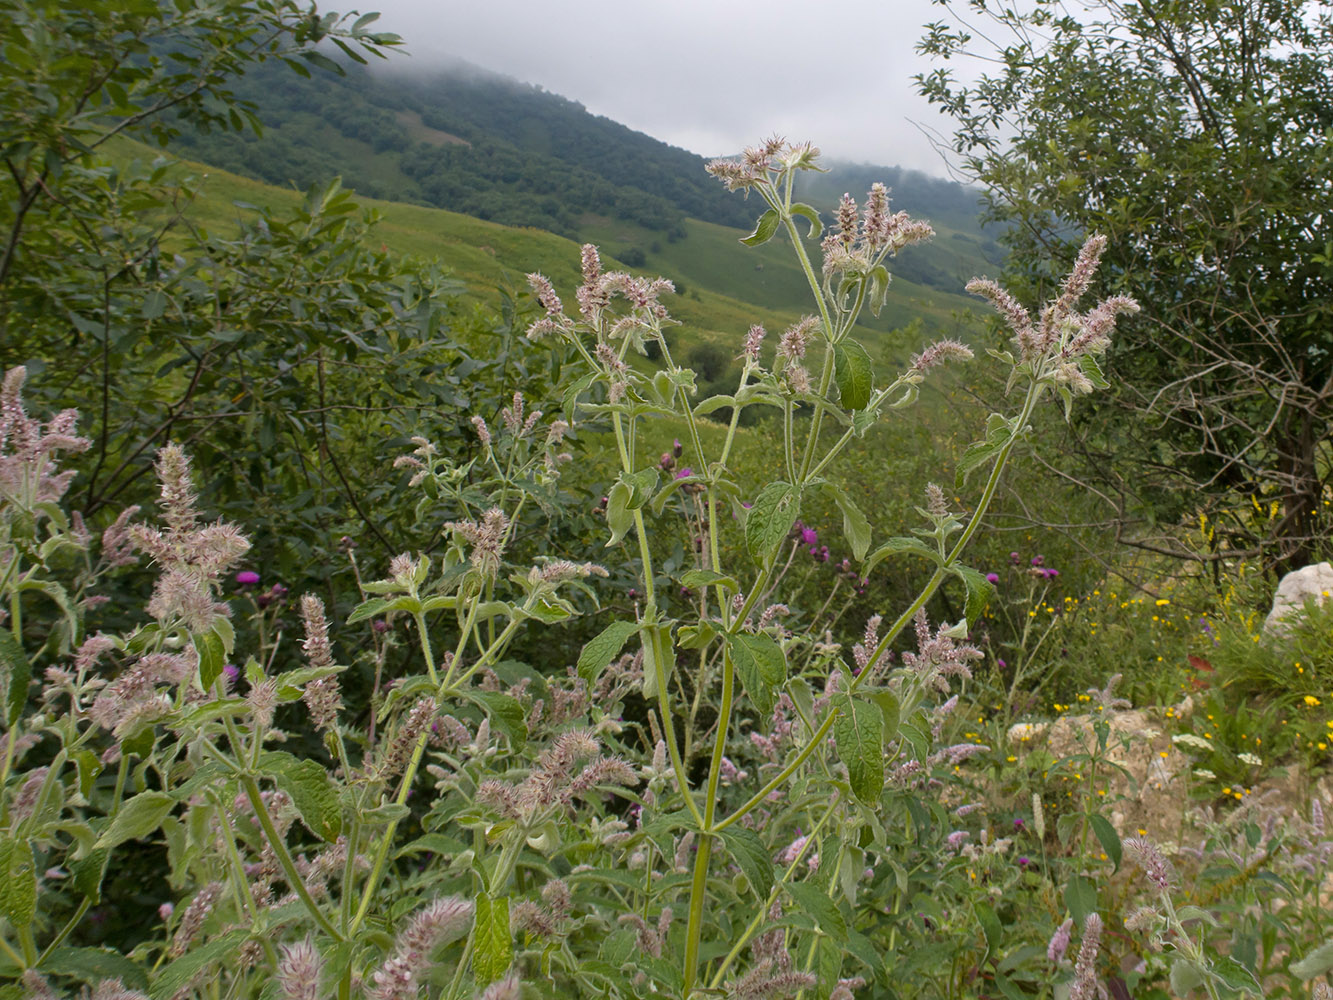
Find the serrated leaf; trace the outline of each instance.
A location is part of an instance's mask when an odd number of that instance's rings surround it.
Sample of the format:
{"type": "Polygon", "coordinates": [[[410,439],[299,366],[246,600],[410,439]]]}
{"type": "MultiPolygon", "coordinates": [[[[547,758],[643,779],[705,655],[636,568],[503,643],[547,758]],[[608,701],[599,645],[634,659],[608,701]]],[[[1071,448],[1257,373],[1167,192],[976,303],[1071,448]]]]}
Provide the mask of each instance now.
{"type": "Polygon", "coordinates": [[[900,703],[896,694],[888,690],[879,690],[868,693],[867,697],[880,711],[882,719],[882,743],[886,746],[897,737],[899,729],[900,703]]]}
{"type": "Polygon", "coordinates": [[[847,766],[851,788],[857,798],[868,805],[878,804],[883,789],[884,779],[883,744],[882,737],[884,717],[878,706],[845,694],[838,694],[833,702],[839,713],[834,722],[834,732],[838,757],[847,766]]]}
{"type": "Polygon", "coordinates": [[[974,913],[982,929],[987,945],[986,953],[983,959],[998,955],[1003,936],[1003,928],[993,908],[987,903],[979,901],[974,904],[974,913]]]}
{"type": "Polygon", "coordinates": [[[784,887],[799,908],[813,919],[819,931],[840,942],[846,940],[847,932],[845,919],[834,903],[821,888],[808,882],[787,883],[784,887]]]}
{"type": "Polygon", "coordinates": [[[0,627],[0,685],[3,689],[5,718],[8,727],[13,727],[21,715],[26,704],[31,677],[31,667],[24,651],[7,627],[0,627]]]}
{"type": "Polygon", "coordinates": [[[483,707],[494,728],[508,736],[515,750],[522,750],[526,745],[528,734],[526,723],[526,714],[520,702],[512,696],[504,693],[479,690],[467,690],[466,696],[483,707]]]}
{"type": "Polygon", "coordinates": [[[721,837],[728,851],[746,877],[752,890],[760,900],[765,900],[772,887],[775,875],[770,853],[756,833],[748,829],[733,827],[722,832],[721,837]]]}
{"type": "Polygon", "coordinates": [[[953,567],[953,572],[965,582],[966,592],[965,618],[969,627],[979,618],[995,595],[995,588],[980,572],[972,568],[960,565],[953,567]]]}
{"type": "Polygon", "coordinates": [[[176,804],[176,800],[170,795],[155,791],[145,791],[125,801],[95,846],[109,849],[127,841],[140,839],[157,830],[164,819],[176,804]]]}
{"type": "Polygon", "coordinates": [[[577,668],[578,675],[592,687],[600,674],[619,653],[630,637],[639,631],[638,622],[616,621],[611,623],[585,645],[579,657],[577,668]]]}
{"type": "Polygon", "coordinates": [[[1095,835],[1116,869],[1120,868],[1122,857],[1122,844],[1118,834],[1110,822],[1105,817],[1093,812],[1089,817],[1089,821],[1095,835]]]}
{"type": "Polygon", "coordinates": [[[472,967],[478,986],[485,986],[498,979],[509,969],[513,958],[512,938],[509,922],[509,897],[493,898],[487,894],[481,894],[477,897],[474,922],[472,967]]]}
{"type": "Polygon", "coordinates": [[[626,482],[619,481],[610,488],[606,513],[607,524],[611,531],[611,536],[605,547],[611,547],[619,543],[634,523],[633,513],[629,505],[633,495],[633,490],[626,482]]]}
{"type": "Polygon", "coordinates": [[[833,496],[843,516],[843,535],[852,549],[854,558],[860,561],[865,555],[869,546],[871,535],[869,522],[863,513],[853,502],[848,494],[840,487],[831,483],[825,483],[822,488],[833,496]]]}
{"type": "Polygon", "coordinates": [[[1076,925],[1081,928],[1087,915],[1097,909],[1098,897],[1096,886],[1090,879],[1079,875],[1073,875],[1068,881],[1064,895],[1065,904],[1076,925]]]}
{"type": "Polygon", "coordinates": [[[148,987],[147,973],[141,965],[126,958],[118,952],[109,948],[63,946],[53,950],[40,965],[41,972],[69,976],[85,983],[97,984],[105,980],[119,979],[130,989],[142,990],[148,987]]]}
{"type": "Polygon", "coordinates": [[[786,680],[787,668],[785,655],[777,641],[768,635],[732,634],[726,637],[727,649],[746,694],[760,715],[767,717],[773,710],[779,692],[786,680]]]}
{"type": "Polygon", "coordinates": [[[796,487],[782,480],[766,485],[756,498],[746,518],[745,527],[746,547],[750,554],[763,565],[768,565],[780,546],[791,530],[800,512],[800,494],[796,487]]]}
{"type": "Polygon", "coordinates": [[[1217,978],[1221,980],[1229,990],[1257,997],[1265,996],[1263,989],[1253,971],[1231,956],[1222,956],[1215,959],[1212,963],[1210,972],[1217,978]]]}
{"type": "Polygon", "coordinates": [[[328,842],[334,841],[342,830],[342,813],[337,793],[325,769],[319,762],[309,759],[299,760],[286,752],[264,752],[259,759],[259,766],[262,772],[270,776],[281,790],[287,793],[306,827],[315,835],[328,842]]]}
{"type": "Polygon", "coordinates": [[[714,586],[720,586],[727,590],[734,592],[739,590],[739,585],[735,578],[727,575],[704,569],[695,569],[687,572],[680,578],[681,585],[692,589],[701,587],[714,586]]]}
{"type": "Polygon", "coordinates": [[[846,339],[835,346],[834,354],[835,366],[835,383],[839,390],[841,403],[847,410],[862,410],[869,403],[873,390],[873,365],[866,349],[854,340],[846,339]]]}
{"type": "Polygon", "coordinates": [[[32,849],[27,840],[6,836],[0,839],[0,913],[16,928],[28,927],[35,915],[37,891],[37,884],[32,849]]]}
{"type": "Polygon", "coordinates": [[[210,692],[214,683],[223,670],[226,659],[225,649],[221,637],[215,632],[211,630],[203,633],[193,633],[191,638],[198,657],[198,670],[200,687],[206,692],[210,692]]]}
{"type": "Polygon", "coordinates": [[[1172,992],[1175,996],[1184,998],[1192,991],[1204,983],[1207,977],[1205,972],[1196,962],[1178,955],[1172,963],[1169,979],[1172,992]]]}
{"type": "Polygon", "coordinates": [[[760,216],[752,233],[740,239],[741,243],[752,247],[759,246],[769,241],[775,233],[781,220],[777,209],[770,208],[760,216]]]}
{"type": "Polygon", "coordinates": [[[1292,963],[1289,970],[1296,978],[1307,981],[1324,974],[1333,969],[1333,939],[1332,937],[1298,961],[1292,963]]]}
{"type": "Polygon", "coordinates": [[[110,853],[106,848],[94,848],[87,856],[70,864],[72,879],[75,888],[94,903],[100,902],[100,888],[105,875],[110,853]]]}
{"type": "Polygon", "coordinates": [[[987,462],[1001,451],[1002,445],[981,441],[973,444],[965,451],[956,468],[955,483],[955,489],[961,489],[970,473],[987,462]]]}
{"type": "Polygon", "coordinates": [[[871,570],[890,555],[908,553],[922,557],[938,565],[940,561],[938,552],[928,546],[918,538],[895,536],[887,540],[865,559],[860,571],[867,577],[871,570]]]}
{"type": "Polygon", "coordinates": [[[654,466],[628,475],[622,475],[622,481],[626,482],[631,488],[631,495],[627,503],[628,509],[633,510],[640,509],[651,497],[656,489],[659,479],[659,470],[654,466]]]}
{"type": "Polygon", "coordinates": [[[791,214],[801,216],[809,220],[810,226],[807,239],[818,239],[822,233],[823,227],[818,211],[808,204],[802,203],[792,203],[791,208],[791,214]]]}
{"type": "Polygon", "coordinates": [[[249,935],[249,931],[237,928],[203,945],[191,949],[165,966],[153,981],[149,993],[153,1000],[167,1000],[181,992],[204,970],[213,963],[224,961],[249,935]]]}

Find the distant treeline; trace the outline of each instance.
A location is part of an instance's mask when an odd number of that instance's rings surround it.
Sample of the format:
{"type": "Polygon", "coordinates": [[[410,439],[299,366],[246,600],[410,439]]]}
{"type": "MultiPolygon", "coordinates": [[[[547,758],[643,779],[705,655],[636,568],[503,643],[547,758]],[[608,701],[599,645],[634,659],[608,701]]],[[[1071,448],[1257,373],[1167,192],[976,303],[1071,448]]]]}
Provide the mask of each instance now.
{"type": "MultiPolygon", "coordinates": [[[[611,217],[658,231],[671,241],[683,235],[683,219],[689,216],[743,229],[753,225],[756,207],[726,190],[704,172],[705,159],[586,111],[581,104],[511,79],[469,68],[428,75],[348,67],[342,77],[314,67],[307,79],[276,63],[256,67],[236,83],[237,98],[252,105],[265,129],[264,136],[206,133],[184,127],[177,147],[183,155],[274,184],[304,188],[341,175],[345,184],[365,196],[434,206],[513,226],[532,226],[576,239],[585,215],[611,217]]],[[[822,209],[831,209],[843,189],[861,190],[863,172],[890,183],[900,204],[915,215],[947,220],[959,228],[976,231],[976,196],[960,185],[893,168],[846,167],[827,175],[813,175],[804,195],[822,209]]]]}

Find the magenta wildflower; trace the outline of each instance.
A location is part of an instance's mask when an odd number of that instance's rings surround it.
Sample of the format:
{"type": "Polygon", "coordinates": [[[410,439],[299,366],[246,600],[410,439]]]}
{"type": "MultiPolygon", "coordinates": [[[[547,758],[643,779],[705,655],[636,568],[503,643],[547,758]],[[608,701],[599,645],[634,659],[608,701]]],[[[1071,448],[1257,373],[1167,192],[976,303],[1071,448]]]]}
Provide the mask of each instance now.
{"type": "Polygon", "coordinates": [[[252,586],[257,584],[261,581],[259,574],[253,571],[246,570],[238,572],[235,576],[235,581],[237,585],[243,588],[252,586]]]}
{"type": "Polygon", "coordinates": [[[999,584],[1000,578],[997,573],[992,572],[985,575],[985,579],[992,584],[999,584]]]}

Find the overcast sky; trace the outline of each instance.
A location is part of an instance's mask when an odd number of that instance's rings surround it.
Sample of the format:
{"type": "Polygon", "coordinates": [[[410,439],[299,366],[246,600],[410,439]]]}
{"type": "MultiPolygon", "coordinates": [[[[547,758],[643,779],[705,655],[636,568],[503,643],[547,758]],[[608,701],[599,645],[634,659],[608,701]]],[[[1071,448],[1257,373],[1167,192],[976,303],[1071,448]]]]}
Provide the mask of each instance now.
{"type": "Polygon", "coordinates": [[[944,135],[950,122],[915,94],[911,77],[931,65],[912,51],[926,22],[944,17],[928,0],[765,0],[760,4],[707,0],[366,0],[359,9],[383,12],[377,28],[403,35],[410,57],[392,56],[393,64],[430,70],[441,55],[452,55],[578,101],[592,112],[705,156],[730,155],[774,132],[793,140],[812,140],[831,158],[907,167],[944,177],[948,167],[918,125],[944,135]]]}

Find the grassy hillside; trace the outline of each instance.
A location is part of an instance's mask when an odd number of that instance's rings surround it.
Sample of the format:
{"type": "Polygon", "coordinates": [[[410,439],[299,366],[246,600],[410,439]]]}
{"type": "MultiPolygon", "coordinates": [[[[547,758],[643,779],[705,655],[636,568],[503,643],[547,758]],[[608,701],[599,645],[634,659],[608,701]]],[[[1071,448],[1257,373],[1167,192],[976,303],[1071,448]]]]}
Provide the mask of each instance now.
{"type": "MultiPolygon", "coordinates": [[[[642,251],[644,264],[631,270],[664,275],[682,284],[682,293],[669,303],[673,315],[682,323],[678,338],[686,350],[704,342],[718,344],[729,351],[753,322],[777,331],[812,308],[807,283],[790,250],[779,238],[756,250],[738,243],[745,231],[687,219],[684,238],[671,241],[631,223],[590,216],[582,220],[586,238],[603,246],[607,257],[618,262],[620,253],[638,260],[633,251],[642,251]]],[[[375,231],[386,247],[398,253],[436,259],[475,291],[490,297],[527,290],[523,275],[533,270],[548,274],[563,293],[571,294],[578,281],[579,243],[540,229],[511,227],[446,210],[373,199],[361,200],[381,217],[375,231]]],[[[899,361],[924,339],[955,331],[958,313],[974,304],[963,294],[949,294],[897,277],[884,312],[858,335],[877,353],[899,361]],[[915,323],[910,341],[891,333],[915,323]]],[[[303,196],[294,189],[285,189],[197,163],[183,162],[180,169],[200,179],[200,194],[188,211],[189,218],[224,239],[243,217],[260,209],[279,211],[296,207],[303,196]]],[[[116,159],[153,158],[157,151],[122,139],[112,151],[116,159]]],[[[911,247],[903,257],[920,252],[911,247]]]]}

